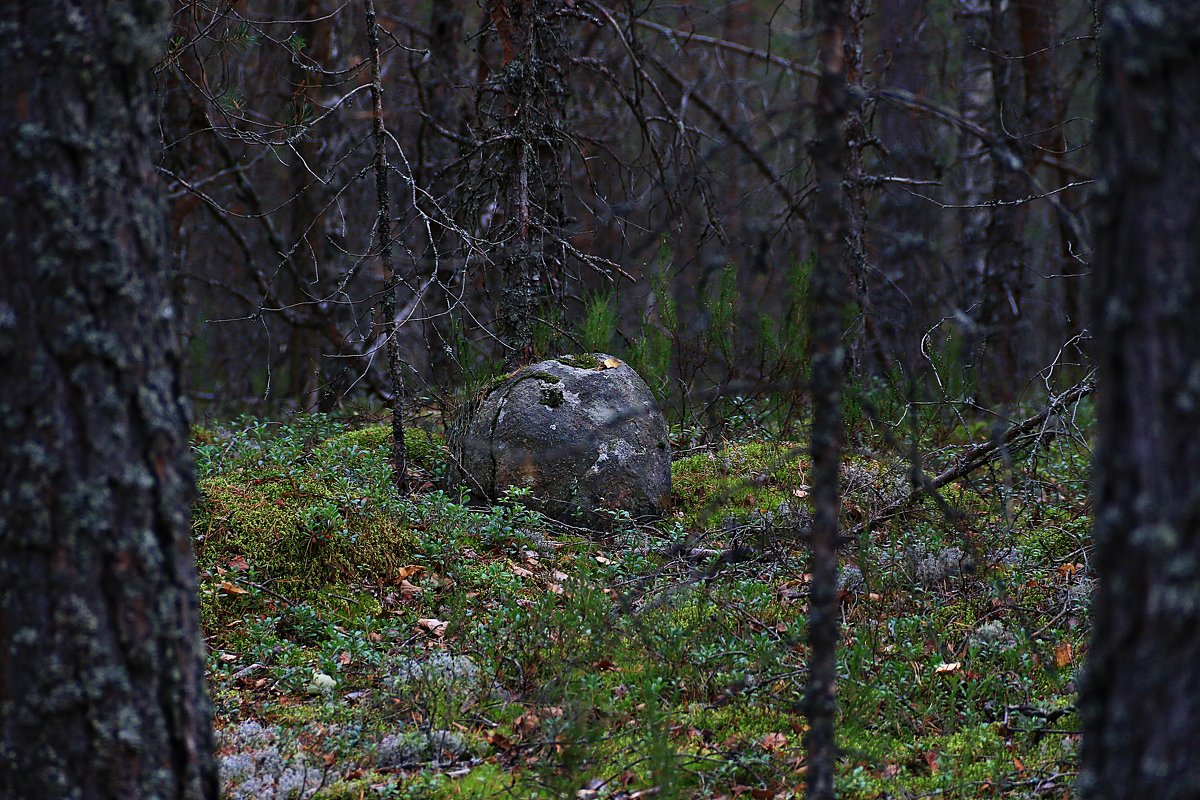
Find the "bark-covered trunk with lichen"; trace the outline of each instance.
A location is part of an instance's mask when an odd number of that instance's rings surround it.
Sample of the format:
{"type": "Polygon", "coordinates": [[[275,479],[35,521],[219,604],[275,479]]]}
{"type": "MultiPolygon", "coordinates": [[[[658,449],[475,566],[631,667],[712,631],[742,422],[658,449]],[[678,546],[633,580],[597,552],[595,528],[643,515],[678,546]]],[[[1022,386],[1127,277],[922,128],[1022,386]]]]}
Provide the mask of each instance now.
{"type": "Polygon", "coordinates": [[[563,209],[561,156],[566,90],[563,8],[549,0],[491,0],[487,7],[500,47],[500,69],[490,77],[491,87],[504,99],[498,121],[499,145],[490,164],[484,163],[496,182],[496,206],[500,223],[492,233],[498,245],[497,313],[499,337],[504,346],[505,361],[510,368],[528,362],[533,355],[534,323],[543,300],[552,297],[561,278],[563,209]]]}
{"type": "Polygon", "coordinates": [[[1200,391],[1200,146],[1200,0],[1114,0],[1105,11],[1097,141],[1102,175],[1096,229],[1094,313],[1101,380],[1094,497],[1096,564],[1101,577],[1094,605],[1093,645],[1081,697],[1084,734],[1081,756],[1080,796],[1087,798],[1192,798],[1200,796],[1200,767],[1195,742],[1200,733],[1200,688],[1195,677],[1200,651],[1200,391]]]}
{"type": "Polygon", "coordinates": [[[192,490],[173,310],[168,299],[166,218],[157,187],[154,158],[159,146],[151,100],[151,69],[162,52],[171,5],[163,0],[49,0],[36,4],[10,4],[0,15],[0,135],[0,229],[4,237],[0,275],[0,567],[0,797],[13,800],[56,798],[216,798],[219,791],[213,757],[188,519],[192,490]]]}

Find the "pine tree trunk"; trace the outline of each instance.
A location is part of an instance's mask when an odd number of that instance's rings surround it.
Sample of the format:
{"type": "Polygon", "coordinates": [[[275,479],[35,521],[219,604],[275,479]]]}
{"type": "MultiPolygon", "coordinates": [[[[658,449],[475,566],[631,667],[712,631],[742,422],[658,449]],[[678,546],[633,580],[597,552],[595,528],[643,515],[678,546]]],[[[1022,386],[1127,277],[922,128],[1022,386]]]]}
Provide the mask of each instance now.
{"type": "Polygon", "coordinates": [[[1084,734],[1079,789],[1083,798],[1194,798],[1200,796],[1200,761],[1195,754],[1200,731],[1200,473],[1200,227],[1200,13],[1200,0],[1115,0],[1108,7],[1104,24],[1097,138],[1101,173],[1095,256],[1097,347],[1101,376],[1094,498],[1096,564],[1101,577],[1094,605],[1093,644],[1081,698],[1084,734]]]}
{"type": "Polygon", "coordinates": [[[7,800],[173,798],[217,798],[217,790],[187,515],[193,492],[186,438],[187,417],[179,382],[179,355],[168,291],[167,221],[154,170],[159,144],[151,100],[151,69],[163,50],[171,3],[142,1],[50,0],[6,7],[0,54],[0,188],[0,229],[5,237],[0,274],[0,550],[0,796],[7,800]]]}
{"type": "Polygon", "coordinates": [[[808,763],[806,796],[811,800],[830,800],[834,797],[836,649],[841,632],[836,586],[840,507],[840,466],[843,431],[842,404],[846,352],[843,340],[844,309],[851,298],[845,269],[849,223],[848,198],[844,187],[849,160],[846,140],[847,122],[850,113],[845,46],[850,23],[841,0],[821,0],[813,7],[820,52],[821,72],[814,109],[816,132],[811,148],[817,188],[809,222],[817,259],[810,279],[809,310],[813,412],[810,447],[811,453],[814,514],[811,537],[811,591],[809,617],[809,682],[805,703],[810,728],[806,742],[808,763]]]}

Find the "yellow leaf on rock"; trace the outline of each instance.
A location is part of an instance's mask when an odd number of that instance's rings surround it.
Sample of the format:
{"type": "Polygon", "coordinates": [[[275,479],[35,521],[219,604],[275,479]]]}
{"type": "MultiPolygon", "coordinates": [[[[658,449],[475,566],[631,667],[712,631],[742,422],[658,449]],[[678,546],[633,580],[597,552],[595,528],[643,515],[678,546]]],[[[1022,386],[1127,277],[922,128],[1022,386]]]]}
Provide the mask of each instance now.
{"type": "Polygon", "coordinates": [[[621,366],[622,362],[617,359],[612,357],[607,358],[603,359],[602,363],[604,367],[609,368],[616,368],[621,366]]]}

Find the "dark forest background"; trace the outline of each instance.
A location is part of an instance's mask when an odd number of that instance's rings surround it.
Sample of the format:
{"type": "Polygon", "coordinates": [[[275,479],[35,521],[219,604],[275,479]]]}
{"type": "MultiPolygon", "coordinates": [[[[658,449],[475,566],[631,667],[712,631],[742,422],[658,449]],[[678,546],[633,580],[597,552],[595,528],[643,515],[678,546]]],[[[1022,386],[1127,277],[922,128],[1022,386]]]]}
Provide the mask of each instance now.
{"type": "MultiPolygon", "coordinates": [[[[787,419],[799,411],[806,372],[804,301],[813,247],[806,223],[814,187],[810,150],[817,41],[807,2],[439,2],[388,2],[379,8],[382,109],[386,124],[397,329],[407,393],[421,402],[535,355],[602,349],[628,359],[662,395],[675,418],[723,419],[733,412],[787,419]]],[[[852,26],[844,54],[851,91],[845,187],[851,208],[847,265],[856,301],[846,309],[854,391],[890,384],[909,398],[996,409],[1061,391],[1081,379],[1087,360],[1088,229],[1081,210],[1088,198],[1097,60],[1095,4],[1070,0],[884,0],[850,4],[852,26]]],[[[168,55],[158,73],[164,146],[159,165],[167,185],[188,351],[189,394],[200,415],[325,409],[390,397],[382,301],[388,283],[380,239],[367,28],[359,5],[310,0],[301,3],[189,2],[178,6],[168,55]]]]}

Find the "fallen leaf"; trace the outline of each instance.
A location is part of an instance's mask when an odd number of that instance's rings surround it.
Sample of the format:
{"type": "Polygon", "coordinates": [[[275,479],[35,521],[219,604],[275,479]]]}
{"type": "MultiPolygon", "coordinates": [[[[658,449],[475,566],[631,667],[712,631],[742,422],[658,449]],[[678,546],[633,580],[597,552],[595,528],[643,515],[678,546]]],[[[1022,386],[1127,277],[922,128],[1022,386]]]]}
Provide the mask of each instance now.
{"type": "Polygon", "coordinates": [[[1068,642],[1063,642],[1056,647],[1055,654],[1055,662],[1058,668],[1064,668],[1073,662],[1073,650],[1072,645],[1068,642]]]}
{"type": "Polygon", "coordinates": [[[939,674],[952,673],[958,671],[961,667],[961,662],[941,662],[935,668],[935,673],[939,674]]]}
{"type": "Polygon", "coordinates": [[[600,555],[593,556],[597,562],[603,565],[610,565],[615,563],[614,561],[604,556],[600,555]]]}
{"type": "Polygon", "coordinates": [[[399,568],[395,576],[399,580],[403,580],[419,573],[425,571],[425,567],[417,565],[409,565],[399,568]]]}
{"type": "Polygon", "coordinates": [[[245,558],[239,555],[233,558],[228,561],[228,566],[235,571],[243,571],[249,569],[249,565],[245,558]]]}
{"type": "Polygon", "coordinates": [[[617,359],[612,357],[607,358],[603,359],[602,363],[604,367],[609,368],[616,368],[621,366],[622,362],[617,359]]]}
{"type": "Polygon", "coordinates": [[[773,752],[787,745],[787,738],[785,734],[774,732],[764,735],[759,743],[763,750],[767,752],[773,752]]]}
{"type": "Polygon", "coordinates": [[[219,584],[219,588],[227,593],[237,595],[249,593],[247,592],[249,591],[229,581],[224,581],[219,584]]]}
{"type": "Polygon", "coordinates": [[[344,650],[337,658],[338,663],[344,666],[348,666],[351,662],[351,657],[349,653],[344,650]]]}
{"type": "Polygon", "coordinates": [[[533,572],[523,567],[514,564],[510,564],[510,568],[513,573],[519,577],[526,578],[531,578],[535,575],[533,572]]]}
{"type": "Polygon", "coordinates": [[[417,587],[406,579],[402,579],[399,585],[401,598],[404,600],[410,600],[423,591],[422,587],[417,587]]]}
{"type": "Polygon", "coordinates": [[[565,573],[556,570],[552,572],[552,578],[556,581],[560,582],[564,582],[568,580],[569,576],[565,573]]]}
{"type": "Polygon", "coordinates": [[[417,626],[439,637],[443,636],[448,625],[448,622],[439,620],[435,618],[423,618],[417,620],[417,626]]]}

